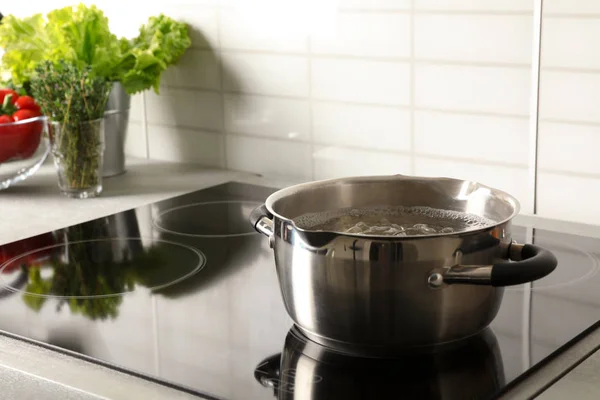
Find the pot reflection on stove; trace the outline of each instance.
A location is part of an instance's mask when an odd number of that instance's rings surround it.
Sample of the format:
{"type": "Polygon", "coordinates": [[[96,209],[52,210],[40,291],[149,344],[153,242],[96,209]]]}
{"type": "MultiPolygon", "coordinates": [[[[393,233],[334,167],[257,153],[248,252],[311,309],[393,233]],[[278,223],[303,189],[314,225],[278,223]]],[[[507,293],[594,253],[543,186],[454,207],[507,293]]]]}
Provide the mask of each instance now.
{"type": "Polygon", "coordinates": [[[503,366],[496,337],[490,328],[449,348],[433,353],[408,355],[392,359],[362,358],[336,352],[308,340],[293,327],[287,335],[283,352],[268,358],[258,365],[254,373],[255,379],[264,386],[272,389],[275,397],[280,400],[287,399],[317,400],[322,399],[381,399],[394,398],[427,399],[473,399],[488,398],[504,386],[505,380],[503,366]]]}

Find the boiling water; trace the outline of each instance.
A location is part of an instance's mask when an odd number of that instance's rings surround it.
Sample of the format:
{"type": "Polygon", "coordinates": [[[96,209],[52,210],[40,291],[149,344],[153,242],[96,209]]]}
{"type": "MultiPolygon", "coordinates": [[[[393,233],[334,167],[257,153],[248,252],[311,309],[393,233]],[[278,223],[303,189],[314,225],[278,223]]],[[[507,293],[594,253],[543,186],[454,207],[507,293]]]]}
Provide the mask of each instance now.
{"type": "Polygon", "coordinates": [[[457,233],[462,231],[486,227],[495,224],[490,220],[476,215],[463,212],[437,209],[426,207],[401,207],[380,207],[353,209],[342,209],[336,211],[304,214],[294,219],[295,224],[300,228],[317,231],[333,231],[343,233],[354,233],[367,235],[390,236],[417,236],[444,233],[457,233]]]}

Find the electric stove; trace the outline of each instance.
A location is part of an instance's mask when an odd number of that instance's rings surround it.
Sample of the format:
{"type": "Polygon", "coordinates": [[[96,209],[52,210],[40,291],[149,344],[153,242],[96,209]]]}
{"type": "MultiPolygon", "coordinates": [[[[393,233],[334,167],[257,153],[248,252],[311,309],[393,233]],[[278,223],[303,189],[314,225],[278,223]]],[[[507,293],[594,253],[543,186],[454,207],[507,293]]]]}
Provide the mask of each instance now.
{"type": "Polygon", "coordinates": [[[560,261],[556,271],[535,283],[507,288],[498,315],[489,328],[440,352],[387,359],[363,358],[339,353],[307,340],[295,329],[284,308],[275,269],[273,253],[264,237],[253,230],[247,219],[252,210],[278,189],[236,182],[230,182],[0,246],[0,330],[56,349],[175,387],[203,398],[232,399],[363,399],[396,397],[419,398],[492,398],[540,364],[600,320],[598,258],[600,239],[514,225],[514,238],[521,243],[533,242],[552,251],[560,261]]]}

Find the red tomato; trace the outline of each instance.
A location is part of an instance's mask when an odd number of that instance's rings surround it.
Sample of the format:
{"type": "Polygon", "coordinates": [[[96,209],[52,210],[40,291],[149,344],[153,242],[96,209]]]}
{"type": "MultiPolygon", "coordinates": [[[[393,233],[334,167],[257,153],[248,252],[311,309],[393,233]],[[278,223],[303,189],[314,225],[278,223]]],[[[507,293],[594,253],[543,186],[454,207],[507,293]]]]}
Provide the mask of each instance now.
{"type": "Polygon", "coordinates": [[[23,138],[28,136],[29,129],[28,124],[11,124],[0,124],[0,163],[4,162],[19,156],[21,145],[23,138]]]}
{"type": "Polygon", "coordinates": [[[38,111],[36,111],[29,109],[21,109],[17,111],[16,111],[12,116],[15,122],[37,117],[41,115],[38,111]]]}
{"type": "Polygon", "coordinates": [[[14,120],[12,116],[6,115],[0,115],[0,124],[5,124],[14,122],[14,120]]]}
{"type": "Polygon", "coordinates": [[[42,115],[39,106],[32,97],[28,96],[19,97],[17,93],[10,89],[0,89],[0,163],[16,158],[25,159],[30,157],[34,154],[38,147],[40,142],[43,129],[43,121],[36,121],[26,122],[28,120],[42,115]],[[13,122],[22,122],[17,124],[10,124],[13,122]],[[10,99],[6,100],[9,95],[10,99]]]}
{"type": "MultiPolygon", "coordinates": [[[[37,149],[39,145],[44,126],[44,122],[37,120],[28,123],[24,123],[23,128],[21,132],[21,139],[18,151],[17,156],[23,159],[27,159],[33,155],[37,149]]],[[[23,111],[29,111],[27,110],[20,110],[23,111]]]]}
{"type": "Polygon", "coordinates": [[[23,110],[32,110],[37,112],[40,113],[40,107],[31,96],[21,96],[16,100],[15,104],[18,109],[23,110]]]}

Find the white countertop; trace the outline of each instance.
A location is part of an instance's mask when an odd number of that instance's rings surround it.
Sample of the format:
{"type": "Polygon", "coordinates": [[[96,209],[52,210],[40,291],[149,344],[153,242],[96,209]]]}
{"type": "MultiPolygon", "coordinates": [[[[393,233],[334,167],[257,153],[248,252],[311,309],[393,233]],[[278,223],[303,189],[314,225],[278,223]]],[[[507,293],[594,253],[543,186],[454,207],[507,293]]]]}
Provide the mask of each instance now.
{"type": "MultiPolygon", "coordinates": [[[[229,181],[234,180],[242,182],[266,185],[278,188],[300,183],[291,179],[267,179],[255,174],[218,169],[212,169],[193,164],[185,164],[143,159],[129,158],[126,163],[127,172],[119,176],[104,179],[104,191],[99,197],[92,199],[71,199],[61,194],[58,189],[56,172],[52,163],[48,161],[30,178],[14,186],[0,192],[0,209],[2,213],[2,222],[0,226],[0,244],[6,243],[115,213],[229,181]]],[[[600,238],[600,226],[549,219],[528,215],[519,215],[513,220],[516,224],[600,238]]]]}
{"type": "MultiPolygon", "coordinates": [[[[127,160],[127,172],[121,175],[103,179],[104,191],[99,197],[92,199],[71,199],[61,194],[58,189],[56,172],[52,163],[47,161],[31,178],[0,192],[0,209],[2,213],[2,222],[0,226],[0,245],[74,224],[98,218],[142,205],[147,204],[232,180],[237,180],[250,183],[260,183],[262,178],[253,174],[207,168],[191,164],[183,164],[131,158],[127,160]]],[[[287,184],[281,181],[280,185],[287,184]]]]}

